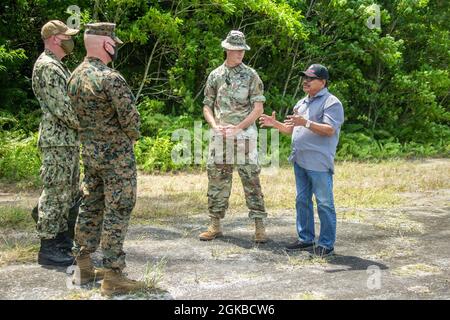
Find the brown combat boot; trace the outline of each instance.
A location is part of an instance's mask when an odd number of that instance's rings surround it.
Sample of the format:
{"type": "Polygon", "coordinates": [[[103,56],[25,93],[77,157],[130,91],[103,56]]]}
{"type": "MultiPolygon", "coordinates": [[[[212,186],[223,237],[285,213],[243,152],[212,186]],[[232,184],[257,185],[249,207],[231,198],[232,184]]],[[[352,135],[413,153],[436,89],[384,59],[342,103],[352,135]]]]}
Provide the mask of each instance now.
{"type": "Polygon", "coordinates": [[[255,231],[254,242],[259,243],[265,243],[267,242],[267,238],[263,221],[261,218],[255,218],[255,231]]]}
{"type": "Polygon", "coordinates": [[[145,289],[148,286],[142,281],[138,281],[129,279],[119,270],[107,269],[101,287],[101,294],[103,295],[110,296],[116,294],[126,294],[134,292],[145,289]]]}
{"type": "Polygon", "coordinates": [[[199,239],[203,241],[209,241],[214,239],[223,235],[220,224],[220,219],[218,218],[211,218],[211,222],[209,226],[208,225],[208,230],[204,232],[199,235],[199,239]]]}
{"type": "Polygon", "coordinates": [[[91,258],[89,254],[85,254],[80,256],[76,257],[76,261],[77,267],[75,268],[75,272],[73,278],[72,283],[76,285],[84,285],[90,282],[94,281],[103,280],[105,273],[105,269],[99,268],[94,268],[91,258]]]}

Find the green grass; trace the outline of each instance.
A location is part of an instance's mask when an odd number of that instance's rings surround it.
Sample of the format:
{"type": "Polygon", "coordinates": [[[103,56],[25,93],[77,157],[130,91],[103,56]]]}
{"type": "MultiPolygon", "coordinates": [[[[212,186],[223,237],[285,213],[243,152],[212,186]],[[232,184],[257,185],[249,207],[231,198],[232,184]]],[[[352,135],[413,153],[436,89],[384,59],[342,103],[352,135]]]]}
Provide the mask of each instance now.
{"type": "MultiPolygon", "coordinates": [[[[398,234],[420,234],[426,231],[421,224],[409,220],[407,215],[396,209],[404,205],[409,206],[415,203],[402,196],[402,193],[425,193],[438,190],[450,189],[450,161],[446,159],[430,159],[426,160],[408,161],[403,160],[382,162],[378,163],[344,162],[337,163],[334,178],[335,201],[338,218],[347,221],[369,223],[388,232],[398,234]],[[383,216],[379,216],[379,212],[370,212],[375,208],[379,209],[383,216]]],[[[205,171],[198,172],[158,175],[148,175],[140,174],[138,178],[138,200],[131,219],[132,224],[170,225],[173,219],[188,219],[190,215],[207,215],[207,191],[208,179],[205,171]]],[[[30,239],[34,239],[33,233],[35,226],[30,214],[31,208],[37,201],[38,193],[34,192],[23,197],[15,197],[21,190],[21,185],[4,184],[0,183],[0,232],[6,238],[9,233],[18,231],[28,233],[30,239]]],[[[268,214],[276,216],[281,210],[293,210],[295,205],[295,178],[291,167],[281,167],[276,175],[261,174],[261,182],[268,214]]],[[[32,244],[14,240],[13,236],[7,244],[1,244],[2,264],[9,263],[33,261],[36,248],[32,244]]],[[[242,186],[238,175],[235,171],[230,202],[230,213],[247,211],[242,186]]],[[[292,264],[300,265],[308,262],[292,261],[292,264]]],[[[225,253],[212,252],[213,256],[221,256],[225,253]]],[[[227,252],[231,255],[235,252],[227,252]]],[[[387,252],[388,257],[392,253],[387,252]]]]}
{"type": "Polygon", "coordinates": [[[147,262],[143,277],[143,280],[146,285],[148,291],[149,290],[156,290],[164,277],[165,272],[165,268],[167,264],[167,260],[165,257],[161,259],[155,264],[151,264],[150,262],[147,262]]]}
{"type": "Polygon", "coordinates": [[[0,230],[1,234],[0,241],[0,266],[8,265],[11,264],[35,262],[39,246],[38,244],[31,242],[38,239],[32,234],[35,224],[30,214],[32,210],[25,208],[8,205],[6,206],[0,206],[0,230]],[[15,236],[10,235],[19,232],[24,233],[23,235],[15,236]]]}
{"type": "Polygon", "coordinates": [[[2,236],[0,247],[0,267],[3,266],[13,264],[29,263],[36,262],[37,254],[39,250],[39,245],[35,243],[30,243],[29,241],[21,240],[9,240],[2,236]]]}
{"type": "Polygon", "coordinates": [[[35,225],[34,221],[31,216],[31,209],[27,208],[19,207],[9,205],[7,206],[0,206],[0,229],[12,229],[21,230],[32,231],[35,225]]]}
{"type": "MultiPolygon", "coordinates": [[[[405,204],[401,192],[424,192],[433,190],[450,188],[450,160],[437,160],[411,161],[399,160],[376,163],[341,162],[336,165],[334,180],[334,190],[336,207],[351,210],[341,218],[348,219],[364,220],[364,214],[360,212],[359,208],[389,208],[398,207],[405,204]]],[[[207,214],[207,187],[208,183],[207,174],[203,172],[185,174],[151,175],[140,175],[138,189],[138,201],[132,219],[158,218],[169,216],[186,216],[190,214],[207,214]]],[[[276,210],[283,209],[293,209],[295,205],[295,179],[292,167],[285,166],[278,169],[277,175],[262,173],[260,177],[266,206],[269,214],[276,214],[276,210]]],[[[230,202],[230,212],[237,211],[247,211],[243,189],[238,174],[234,172],[230,202]]]]}
{"type": "MultiPolygon", "coordinates": [[[[409,161],[401,160],[376,163],[342,162],[336,164],[334,183],[335,204],[337,208],[345,208],[358,214],[360,208],[392,208],[404,205],[405,201],[401,194],[405,192],[424,192],[434,190],[450,188],[450,160],[427,160],[409,161]]],[[[207,214],[207,191],[208,179],[205,171],[158,175],[150,175],[140,174],[138,180],[138,200],[132,215],[132,222],[169,217],[187,217],[192,214],[207,214]]],[[[294,209],[296,192],[295,187],[295,179],[292,167],[288,166],[282,166],[275,175],[262,173],[260,177],[266,206],[269,214],[275,214],[278,209],[294,209]]],[[[237,172],[235,172],[230,200],[230,212],[237,211],[247,211],[242,185],[237,172]]],[[[13,209],[0,209],[6,212],[7,227],[24,220],[20,217],[14,218],[13,209]]],[[[19,192],[26,182],[14,188],[11,184],[0,184],[0,190],[8,190],[8,192],[19,192]]],[[[350,213],[342,218],[352,218],[350,213]]],[[[361,214],[357,219],[364,218],[361,214]]]]}

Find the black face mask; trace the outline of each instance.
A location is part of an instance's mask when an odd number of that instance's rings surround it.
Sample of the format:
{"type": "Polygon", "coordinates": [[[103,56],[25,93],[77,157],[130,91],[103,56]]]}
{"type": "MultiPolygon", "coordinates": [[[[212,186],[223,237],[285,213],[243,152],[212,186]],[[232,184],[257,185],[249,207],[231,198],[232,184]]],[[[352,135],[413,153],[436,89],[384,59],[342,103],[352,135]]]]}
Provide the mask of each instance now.
{"type": "Polygon", "coordinates": [[[118,53],[117,46],[112,46],[114,50],[114,52],[112,55],[105,47],[105,50],[108,54],[113,62],[114,61],[117,59],[118,53]]]}

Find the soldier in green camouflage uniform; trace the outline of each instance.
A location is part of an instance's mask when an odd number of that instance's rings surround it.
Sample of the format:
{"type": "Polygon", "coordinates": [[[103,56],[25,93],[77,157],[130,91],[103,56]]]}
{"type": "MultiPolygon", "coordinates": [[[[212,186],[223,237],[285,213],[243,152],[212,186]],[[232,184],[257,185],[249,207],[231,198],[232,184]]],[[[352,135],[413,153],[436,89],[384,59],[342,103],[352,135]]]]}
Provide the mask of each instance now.
{"type": "Polygon", "coordinates": [[[108,67],[107,63],[115,59],[117,55],[117,45],[123,43],[114,34],[115,24],[108,23],[87,24],[84,37],[87,54],[86,58],[74,71],[68,85],[68,93],[80,122],[80,139],[82,143],[82,158],[84,166],[83,197],[75,230],[75,240],[74,253],[77,257],[77,264],[83,269],[85,261],[90,261],[90,254],[96,251],[100,243],[103,251],[103,266],[108,272],[102,285],[102,293],[115,293],[119,291],[131,291],[141,285],[124,277],[122,271],[125,267],[125,256],[123,245],[131,214],[136,202],[137,177],[136,164],[133,145],[140,135],[140,116],[134,104],[134,97],[124,78],[115,70],[108,67]]]}
{"type": "Polygon", "coordinates": [[[242,61],[245,51],[250,49],[242,32],[233,30],[222,43],[222,47],[227,51],[227,59],[223,64],[211,72],[207,80],[204,92],[204,112],[205,118],[212,128],[212,133],[207,169],[209,182],[208,187],[208,206],[211,223],[207,231],[200,234],[200,240],[210,240],[222,235],[220,224],[220,219],[224,218],[228,205],[231,190],[233,167],[236,166],[242,182],[250,219],[254,219],[256,224],[255,242],[265,242],[266,238],[263,220],[267,215],[264,204],[259,177],[260,171],[257,155],[257,132],[255,121],[262,113],[265,100],[262,81],[255,70],[245,65],[242,61]]]}
{"type": "Polygon", "coordinates": [[[45,265],[71,265],[74,258],[70,256],[71,240],[67,239],[64,234],[68,230],[67,221],[69,211],[79,190],[79,143],[77,130],[79,123],[68,98],[66,86],[70,73],[61,61],[62,58],[73,50],[73,41],[70,36],[77,34],[78,30],[68,28],[62,21],[53,20],[42,26],[41,35],[45,44],[45,50],[39,57],[34,66],[32,77],[32,84],[33,90],[39,102],[43,113],[40,128],[38,144],[42,157],[41,177],[43,184],[43,190],[39,200],[37,230],[42,243],[38,258],[39,263],[45,265]]]}

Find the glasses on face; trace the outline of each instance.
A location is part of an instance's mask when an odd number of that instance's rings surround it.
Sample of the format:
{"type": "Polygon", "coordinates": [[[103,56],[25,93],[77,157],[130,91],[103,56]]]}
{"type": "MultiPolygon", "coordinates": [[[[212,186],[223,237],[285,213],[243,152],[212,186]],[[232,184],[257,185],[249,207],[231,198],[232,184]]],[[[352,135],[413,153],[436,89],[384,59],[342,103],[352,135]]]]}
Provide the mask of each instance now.
{"type": "Polygon", "coordinates": [[[303,76],[303,80],[306,82],[310,82],[314,80],[318,80],[318,78],[313,77],[303,76]]]}

